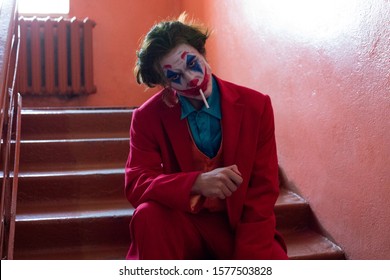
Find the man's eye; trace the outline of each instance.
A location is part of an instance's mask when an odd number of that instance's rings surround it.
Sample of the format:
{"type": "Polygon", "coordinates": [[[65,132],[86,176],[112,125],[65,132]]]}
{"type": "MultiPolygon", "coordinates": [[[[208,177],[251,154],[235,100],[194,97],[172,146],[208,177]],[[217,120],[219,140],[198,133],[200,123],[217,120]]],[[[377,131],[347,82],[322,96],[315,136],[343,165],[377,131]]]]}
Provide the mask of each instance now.
{"type": "Polygon", "coordinates": [[[195,57],[194,57],[190,60],[188,60],[187,67],[192,71],[197,71],[195,72],[203,73],[201,66],[198,59],[195,57]]]}
{"type": "Polygon", "coordinates": [[[176,75],[170,77],[171,81],[176,81],[180,80],[180,74],[176,74],[176,75]]]}
{"type": "Polygon", "coordinates": [[[188,63],[188,67],[190,68],[194,68],[197,64],[197,60],[195,59],[194,59],[188,63]]]}
{"type": "Polygon", "coordinates": [[[180,83],[181,74],[179,73],[173,72],[175,71],[168,70],[167,73],[167,77],[171,82],[180,83]]]}

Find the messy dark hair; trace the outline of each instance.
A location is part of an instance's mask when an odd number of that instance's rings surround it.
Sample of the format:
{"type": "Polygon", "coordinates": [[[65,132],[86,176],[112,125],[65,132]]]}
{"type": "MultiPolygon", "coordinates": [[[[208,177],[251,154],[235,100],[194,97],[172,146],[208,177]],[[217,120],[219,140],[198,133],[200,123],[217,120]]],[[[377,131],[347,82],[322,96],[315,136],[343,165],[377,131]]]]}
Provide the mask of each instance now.
{"type": "Polygon", "coordinates": [[[150,87],[155,87],[156,85],[167,86],[167,81],[159,64],[161,59],[166,55],[174,48],[178,45],[183,44],[187,44],[195,48],[198,52],[204,56],[206,55],[205,45],[206,41],[210,34],[208,30],[204,30],[201,26],[197,25],[193,21],[189,22],[186,22],[186,13],[182,13],[177,20],[167,21],[163,21],[153,26],[149,32],[146,35],[139,49],[136,53],[138,59],[137,59],[134,71],[138,84],[144,84],[150,87]]]}

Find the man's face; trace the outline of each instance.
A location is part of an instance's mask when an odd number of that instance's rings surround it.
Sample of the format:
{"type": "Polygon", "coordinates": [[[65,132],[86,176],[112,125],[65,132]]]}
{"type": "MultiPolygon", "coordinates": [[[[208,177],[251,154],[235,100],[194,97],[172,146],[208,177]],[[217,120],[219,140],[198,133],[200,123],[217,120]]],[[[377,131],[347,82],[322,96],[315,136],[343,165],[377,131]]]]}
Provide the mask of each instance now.
{"type": "Polygon", "coordinates": [[[201,100],[200,90],[201,88],[206,97],[210,96],[212,91],[211,73],[211,69],[204,57],[194,48],[192,46],[185,44],[181,44],[174,48],[161,60],[160,64],[169,83],[172,89],[176,90],[177,93],[187,97],[201,100]]]}

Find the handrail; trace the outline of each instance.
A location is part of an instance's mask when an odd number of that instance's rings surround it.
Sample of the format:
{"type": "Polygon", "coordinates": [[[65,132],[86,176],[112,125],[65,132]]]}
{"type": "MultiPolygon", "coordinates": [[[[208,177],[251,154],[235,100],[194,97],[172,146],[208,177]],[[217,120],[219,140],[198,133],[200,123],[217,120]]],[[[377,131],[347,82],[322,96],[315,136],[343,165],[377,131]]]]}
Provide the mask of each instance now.
{"type": "Polygon", "coordinates": [[[1,259],[13,259],[13,246],[14,242],[17,186],[20,134],[20,120],[21,100],[16,88],[16,75],[18,55],[19,39],[17,20],[16,0],[3,0],[0,9],[0,108],[0,124],[1,140],[0,144],[1,162],[1,204],[0,209],[1,213],[0,236],[0,245],[1,259]]]}

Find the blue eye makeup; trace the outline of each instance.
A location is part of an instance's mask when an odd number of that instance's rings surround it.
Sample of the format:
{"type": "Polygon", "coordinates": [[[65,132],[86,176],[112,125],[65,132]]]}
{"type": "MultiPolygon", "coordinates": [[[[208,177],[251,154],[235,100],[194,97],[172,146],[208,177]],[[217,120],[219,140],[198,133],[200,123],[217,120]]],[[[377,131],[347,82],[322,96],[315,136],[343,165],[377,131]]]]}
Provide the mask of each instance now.
{"type": "Polygon", "coordinates": [[[199,72],[203,74],[203,71],[200,65],[196,56],[194,55],[188,54],[186,60],[187,67],[191,69],[193,71],[199,72]]]}
{"type": "Polygon", "coordinates": [[[167,77],[171,82],[179,84],[181,83],[181,76],[180,74],[175,72],[171,70],[167,70],[167,77]]]}

